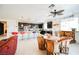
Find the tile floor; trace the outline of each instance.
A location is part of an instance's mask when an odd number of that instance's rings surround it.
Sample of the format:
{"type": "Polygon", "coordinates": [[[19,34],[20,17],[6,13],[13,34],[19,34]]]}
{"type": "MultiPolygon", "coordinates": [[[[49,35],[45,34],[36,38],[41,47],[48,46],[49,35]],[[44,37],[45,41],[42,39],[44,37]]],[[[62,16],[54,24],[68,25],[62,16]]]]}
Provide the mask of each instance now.
{"type": "MultiPolygon", "coordinates": [[[[16,55],[46,55],[46,51],[42,51],[38,49],[38,46],[37,39],[30,39],[28,40],[18,40],[17,50],[16,51],[16,55]]],[[[70,44],[69,53],[69,55],[79,55],[79,43],[75,43],[77,44],[70,44]]]]}

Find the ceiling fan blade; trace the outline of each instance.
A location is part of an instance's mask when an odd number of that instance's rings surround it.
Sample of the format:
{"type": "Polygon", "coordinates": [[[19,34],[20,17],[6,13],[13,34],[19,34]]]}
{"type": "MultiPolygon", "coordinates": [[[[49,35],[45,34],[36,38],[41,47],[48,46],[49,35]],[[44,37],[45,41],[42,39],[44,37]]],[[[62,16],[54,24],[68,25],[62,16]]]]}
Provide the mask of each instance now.
{"type": "Polygon", "coordinates": [[[55,12],[50,12],[51,14],[55,14],[55,12]]]}
{"type": "Polygon", "coordinates": [[[61,13],[57,13],[57,15],[64,15],[61,13]]]}
{"type": "Polygon", "coordinates": [[[57,13],[60,13],[64,11],[65,10],[59,10],[61,11],[57,11],[57,13]]]}

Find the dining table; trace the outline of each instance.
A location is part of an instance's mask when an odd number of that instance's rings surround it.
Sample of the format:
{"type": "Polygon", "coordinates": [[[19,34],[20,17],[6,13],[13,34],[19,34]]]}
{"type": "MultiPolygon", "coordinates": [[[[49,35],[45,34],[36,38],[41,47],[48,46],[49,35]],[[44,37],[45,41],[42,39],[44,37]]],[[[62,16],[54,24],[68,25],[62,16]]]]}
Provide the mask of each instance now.
{"type": "Polygon", "coordinates": [[[60,37],[55,36],[47,37],[49,36],[44,36],[45,41],[46,40],[49,40],[53,42],[55,44],[53,45],[54,47],[53,51],[54,49],[53,53],[58,53],[59,51],[59,44],[61,44],[57,41],[60,40],[60,37]]]}
{"type": "MultiPolygon", "coordinates": [[[[42,36],[44,37],[45,41],[48,40],[52,41],[54,43],[52,46],[55,48],[53,50],[54,50],[53,53],[55,53],[55,54],[58,53],[59,54],[60,53],[60,45],[62,47],[61,42],[63,45],[69,46],[69,43],[72,39],[71,37],[65,37],[65,36],[59,37],[59,36],[47,36],[47,35],[42,36]],[[66,41],[68,41],[67,43],[66,41]],[[68,40],[69,40],[69,41],[68,40]],[[66,42],[66,43],[65,42],[66,42]]],[[[46,44],[46,41],[45,44],[46,44]]],[[[46,48],[47,48],[47,47],[46,48]]]]}

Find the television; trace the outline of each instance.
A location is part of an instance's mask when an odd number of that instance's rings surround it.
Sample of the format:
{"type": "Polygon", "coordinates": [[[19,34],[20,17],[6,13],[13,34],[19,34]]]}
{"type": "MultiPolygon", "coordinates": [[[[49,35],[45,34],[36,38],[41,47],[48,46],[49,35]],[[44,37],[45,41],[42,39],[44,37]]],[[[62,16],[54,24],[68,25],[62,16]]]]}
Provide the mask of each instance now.
{"type": "Polygon", "coordinates": [[[47,22],[47,28],[52,28],[52,20],[51,22],[47,22]]]}

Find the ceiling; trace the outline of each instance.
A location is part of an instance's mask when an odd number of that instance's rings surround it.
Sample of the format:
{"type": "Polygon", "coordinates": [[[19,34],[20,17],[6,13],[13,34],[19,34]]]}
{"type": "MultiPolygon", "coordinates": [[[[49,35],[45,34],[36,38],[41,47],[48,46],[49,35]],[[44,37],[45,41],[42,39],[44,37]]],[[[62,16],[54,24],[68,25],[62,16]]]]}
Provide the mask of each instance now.
{"type": "Polygon", "coordinates": [[[78,17],[79,16],[78,12],[79,14],[79,4],[56,4],[54,8],[53,7],[53,11],[55,9],[59,10],[64,9],[64,12],[62,16],[57,16],[53,18],[53,16],[49,17],[48,16],[50,13],[50,8],[47,7],[51,4],[0,4],[0,18],[6,18],[11,20],[15,20],[27,22],[34,23],[41,23],[47,21],[49,21],[53,19],[57,19],[70,16],[70,15],[75,14],[75,17],[78,17]]]}

